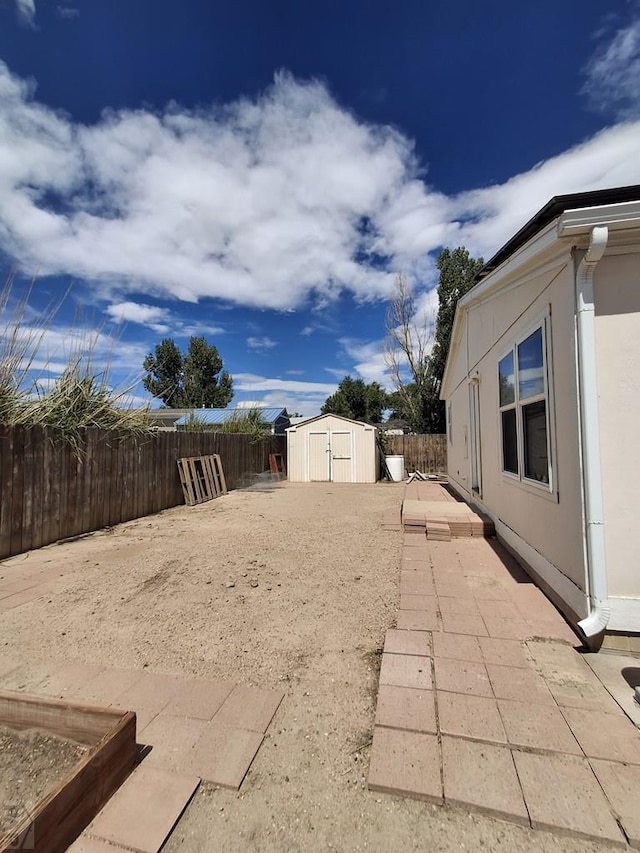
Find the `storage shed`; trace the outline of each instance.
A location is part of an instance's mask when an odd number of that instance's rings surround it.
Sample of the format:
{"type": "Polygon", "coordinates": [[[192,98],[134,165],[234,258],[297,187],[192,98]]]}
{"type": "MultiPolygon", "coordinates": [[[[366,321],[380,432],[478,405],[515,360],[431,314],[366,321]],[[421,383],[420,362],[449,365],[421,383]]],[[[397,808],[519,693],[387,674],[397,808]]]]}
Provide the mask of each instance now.
{"type": "Polygon", "coordinates": [[[376,437],[376,427],[335,415],[327,414],[310,419],[287,429],[288,457],[288,479],[293,482],[375,483],[379,478],[379,455],[376,437]]]}

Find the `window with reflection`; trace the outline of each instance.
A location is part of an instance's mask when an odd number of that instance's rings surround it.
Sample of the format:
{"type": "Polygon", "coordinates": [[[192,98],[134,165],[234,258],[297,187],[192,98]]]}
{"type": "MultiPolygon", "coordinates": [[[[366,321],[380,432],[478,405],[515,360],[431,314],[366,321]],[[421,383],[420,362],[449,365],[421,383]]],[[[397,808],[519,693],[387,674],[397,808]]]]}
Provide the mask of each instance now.
{"type": "Polygon", "coordinates": [[[547,367],[546,360],[546,322],[525,338],[515,343],[512,349],[499,361],[498,370],[500,418],[501,428],[502,470],[521,479],[549,485],[551,481],[551,469],[549,433],[547,367]]]}

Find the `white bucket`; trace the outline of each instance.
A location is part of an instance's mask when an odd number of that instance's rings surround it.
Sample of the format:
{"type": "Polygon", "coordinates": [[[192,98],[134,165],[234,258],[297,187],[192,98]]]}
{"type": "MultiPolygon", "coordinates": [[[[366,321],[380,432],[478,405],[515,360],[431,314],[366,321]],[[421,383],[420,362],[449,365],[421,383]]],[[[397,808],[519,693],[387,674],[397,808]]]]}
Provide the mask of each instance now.
{"type": "Polygon", "coordinates": [[[404,476],[404,456],[400,455],[385,456],[386,464],[392,479],[395,482],[399,482],[403,480],[404,476]]]}

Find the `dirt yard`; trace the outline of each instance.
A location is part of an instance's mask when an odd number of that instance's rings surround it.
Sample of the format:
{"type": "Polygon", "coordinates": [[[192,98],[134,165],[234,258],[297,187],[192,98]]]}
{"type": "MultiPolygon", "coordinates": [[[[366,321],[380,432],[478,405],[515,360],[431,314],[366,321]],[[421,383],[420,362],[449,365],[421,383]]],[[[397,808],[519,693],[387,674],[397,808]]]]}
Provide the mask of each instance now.
{"type": "Polygon", "coordinates": [[[11,559],[0,570],[5,576],[25,560],[70,569],[49,597],[0,614],[0,654],[23,664],[22,688],[37,690],[37,674],[50,659],[224,679],[284,690],[286,695],[239,793],[202,785],[164,849],[166,853],[214,851],[463,851],[564,851],[574,853],[604,849],[593,843],[529,830],[466,812],[369,792],[366,783],[380,656],[385,630],[394,623],[398,605],[400,533],[381,530],[383,509],[400,504],[405,486],[385,483],[369,486],[285,483],[275,487],[237,491],[197,508],[177,508],[72,542],[11,559]]]}
{"type": "Polygon", "coordinates": [[[0,725],[0,838],[20,821],[27,811],[32,812],[40,801],[49,793],[65,774],[77,764],[88,748],[69,740],[36,730],[17,731],[0,725]]]}

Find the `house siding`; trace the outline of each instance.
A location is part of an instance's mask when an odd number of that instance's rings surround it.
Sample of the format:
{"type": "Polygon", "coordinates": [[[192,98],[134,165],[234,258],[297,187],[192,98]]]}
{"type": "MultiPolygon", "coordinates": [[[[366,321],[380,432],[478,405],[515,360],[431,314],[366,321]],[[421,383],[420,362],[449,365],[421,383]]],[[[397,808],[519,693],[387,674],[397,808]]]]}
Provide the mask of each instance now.
{"type": "MultiPolygon", "coordinates": [[[[482,487],[481,504],[583,592],[586,588],[582,527],[582,503],[574,319],[574,263],[567,251],[556,262],[511,278],[508,289],[470,306],[458,353],[468,353],[468,369],[446,400],[452,404],[452,442],[449,447],[449,478],[462,492],[469,496],[470,458],[469,389],[467,376],[479,379],[482,487]],[[502,473],[498,381],[498,362],[517,339],[526,334],[548,310],[550,314],[547,348],[552,355],[552,370],[549,377],[550,397],[555,404],[550,413],[551,431],[555,437],[555,451],[552,458],[553,477],[557,488],[557,497],[513,481],[502,473]]],[[[459,357],[454,363],[454,377],[460,376],[459,357]]]]}
{"type": "Polygon", "coordinates": [[[594,282],[596,318],[596,341],[599,402],[599,416],[607,571],[610,598],[638,597],[639,577],[637,547],[638,518],[637,514],[640,461],[638,450],[640,419],[639,377],[640,373],[640,252],[605,256],[597,267],[594,282]]]}

